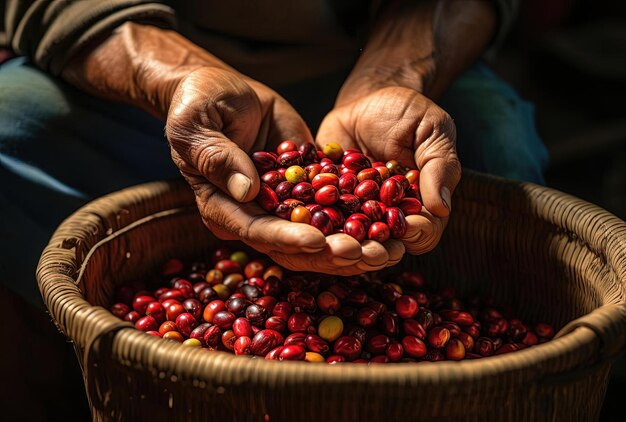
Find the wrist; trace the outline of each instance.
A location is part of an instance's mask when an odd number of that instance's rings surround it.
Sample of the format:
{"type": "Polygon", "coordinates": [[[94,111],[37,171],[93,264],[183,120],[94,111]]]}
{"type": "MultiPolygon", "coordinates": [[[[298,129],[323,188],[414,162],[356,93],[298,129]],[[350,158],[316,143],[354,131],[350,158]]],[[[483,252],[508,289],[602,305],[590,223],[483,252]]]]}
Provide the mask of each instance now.
{"type": "Polygon", "coordinates": [[[176,88],[183,79],[195,70],[202,67],[221,67],[229,69],[227,65],[173,31],[166,30],[151,26],[137,24],[128,22],[122,25],[98,45],[74,57],[62,71],[62,77],[82,90],[106,99],[125,102],[143,109],[157,117],[165,119],[176,88]]]}
{"type": "Polygon", "coordinates": [[[396,86],[413,89],[434,100],[440,96],[458,75],[480,56],[491,39],[495,30],[495,11],[491,0],[426,0],[418,2],[403,0],[390,1],[381,12],[373,28],[363,52],[341,90],[337,100],[337,105],[341,105],[385,87],[396,86]]]}
{"type": "Polygon", "coordinates": [[[386,87],[401,87],[413,89],[421,93],[425,91],[435,73],[436,57],[433,24],[436,1],[428,1],[416,2],[404,0],[389,1],[380,12],[372,28],[365,47],[354,68],[344,84],[338,97],[338,102],[345,103],[386,87]]]}
{"type": "Polygon", "coordinates": [[[403,60],[395,63],[388,62],[372,62],[366,65],[360,66],[351,73],[344,83],[337,97],[336,106],[340,106],[384,88],[393,87],[401,87],[411,89],[424,94],[435,74],[435,60],[432,54],[424,57],[403,60]]]}

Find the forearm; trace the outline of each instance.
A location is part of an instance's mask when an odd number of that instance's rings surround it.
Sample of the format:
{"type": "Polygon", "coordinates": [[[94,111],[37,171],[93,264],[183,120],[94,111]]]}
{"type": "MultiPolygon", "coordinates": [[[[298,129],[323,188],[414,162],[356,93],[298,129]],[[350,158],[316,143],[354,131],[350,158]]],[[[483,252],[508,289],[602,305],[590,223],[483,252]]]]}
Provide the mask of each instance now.
{"type": "Polygon", "coordinates": [[[438,98],[452,82],[480,56],[493,37],[496,25],[496,14],[491,1],[485,0],[428,0],[422,1],[398,0],[390,2],[382,12],[374,25],[364,50],[338,96],[337,105],[341,105],[368,94],[378,89],[390,86],[401,86],[414,89],[433,99],[438,98]]]}
{"type": "Polygon", "coordinates": [[[167,114],[172,96],[180,80],[195,69],[205,66],[217,67],[232,70],[228,65],[175,32],[158,28],[153,26],[137,24],[128,22],[116,29],[109,37],[93,48],[86,50],[72,59],[62,71],[62,77],[82,90],[106,99],[125,102],[139,107],[160,118],[164,119],[167,114]]]}

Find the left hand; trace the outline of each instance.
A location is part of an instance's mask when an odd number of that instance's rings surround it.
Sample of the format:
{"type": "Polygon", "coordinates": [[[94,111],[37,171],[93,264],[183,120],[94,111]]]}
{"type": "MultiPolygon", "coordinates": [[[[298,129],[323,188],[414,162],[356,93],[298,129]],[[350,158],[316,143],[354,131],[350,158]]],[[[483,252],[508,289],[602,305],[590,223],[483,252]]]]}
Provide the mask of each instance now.
{"type": "MultiPolygon", "coordinates": [[[[385,87],[336,107],[323,119],[317,134],[316,141],[320,147],[329,142],[337,142],[344,148],[360,148],[371,160],[384,162],[395,159],[402,165],[420,170],[419,185],[424,207],[419,215],[407,216],[407,232],[402,241],[407,251],[412,254],[421,254],[432,250],[438,243],[446,226],[451,208],[451,197],[461,177],[461,166],[456,153],[456,129],[452,118],[434,103],[416,90],[403,87],[385,87]]],[[[378,252],[383,256],[386,250],[381,246],[378,252]]]]}

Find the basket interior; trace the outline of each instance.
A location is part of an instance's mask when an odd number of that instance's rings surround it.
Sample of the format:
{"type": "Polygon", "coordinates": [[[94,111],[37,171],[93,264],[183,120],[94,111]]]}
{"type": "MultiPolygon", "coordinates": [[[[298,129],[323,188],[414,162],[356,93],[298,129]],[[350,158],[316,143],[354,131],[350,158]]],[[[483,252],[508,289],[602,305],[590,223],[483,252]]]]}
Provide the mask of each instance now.
{"type": "Polygon", "coordinates": [[[580,420],[580,411],[596,416],[605,390],[610,363],[597,357],[609,357],[624,346],[626,255],[626,224],[593,205],[543,187],[508,182],[467,172],[453,197],[452,216],[442,239],[434,251],[420,256],[408,256],[389,272],[407,268],[420,270],[433,287],[452,286],[460,297],[477,293],[528,322],[546,321],[558,329],[580,317],[591,317],[558,339],[521,351],[484,359],[440,363],[436,365],[311,365],[299,362],[274,362],[194,350],[130,329],[105,310],[88,304],[110,307],[116,285],[137,280],[151,281],[166,259],[207,260],[213,247],[222,242],[213,237],[202,223],[188,187],[182,184],[151,183],[100,199],[69,218],[51,240],[38,269],[38,282],[51,312],[60,328],[72,339],[88,372],[85,376],[90,398],[99,397],[94,406],[104,415],[127,414],[130,420],[171,420],[174,412],[186,420],[190,407],[194,414],[209,415],[225,403],[225,416],[215,420],[231,420],[233,412],[258,421],[268,408],[290,420],[310,415],[307,420],[330,420],[338,408],[362,417],[346,418],[353,421],[377,414],[376,420],[411,420],[437,414],[436,420],[544,420],[540,416],[562,414],[564,420],[580,420]]]}
{"type": "MultiPolygon", "coordinates": [[[[528,322],[546,321],[558,328],[604,304],[618,300],[622,292],[609,289],[612,278],[611,269],[601,254],[587,247],[560,228],[533,217],[515,212],[506,213],[494,205],[485,204],[480,207],[457,207],[441,241],[435,250],[421,256],[406,256],[398,266],[387,270],[415,269],[424,273],[429,284],[435,287],[452,286],[461,296],[477,293],[528,322]]],[[[106,307],[112,305],[114,286],[135,280],[152,281],[163,262],[169,258],[176,257],[188,262],[195,260],[206,260],[212,248],[220,242],[204,227],[194,206],[135,221],[132,227],[115,233],[99,243],[85,259],[79,286],[90,304],[106,307]]],[[[237,242],[231,242],[234,248],[246,246],[237,242]]]]}

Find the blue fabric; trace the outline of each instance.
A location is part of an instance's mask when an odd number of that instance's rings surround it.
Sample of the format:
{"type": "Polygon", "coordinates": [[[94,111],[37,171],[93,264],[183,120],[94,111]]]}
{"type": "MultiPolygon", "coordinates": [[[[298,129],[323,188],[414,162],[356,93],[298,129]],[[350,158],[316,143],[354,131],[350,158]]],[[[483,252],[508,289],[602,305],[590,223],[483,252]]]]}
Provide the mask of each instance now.
{"type": "MultiPolygon", "coordinates": [[[[143,182],[181,176],[171,160],[161,121],[132,107],[97,99],[81,92],[31,66],[23,58],[17,58],[0,65],[0,281],[37,306],[43,306],[34,275],[39,256],[58,224],[85,202],[112,191],[143,182]]],[[[465,167],[510,178],[543,183],[543,173],[547,160],[546,150],[535,132],[532,107],[484,65],[479,63],[460,78],[440,101],[440,105],[452,115],[457,125],[459,157],[465,167]]],[[[321,115],[333,100],[321,101],[321,115]]],[[[305,91],[301,91],[302,103],[313,98],[305,91]]]]}
{"type": "Polygon", "coordinates": [[[454,120],[457,130],[457,149],[460,161],[464,167],[516,180],[545,184],[544,173],[548,163],[548,153],[535,128],[534,111],[532,104],[522,99],[511,86],[502,80],[490,69],[483,62],[479,62],[463,74],[438,101],[438,105],[448,112],[454,120]]]}
{"type": "Polygon", "coordinates": [[[0,65],[0,282],[37,306],[44,306],[35,281],[36,266],[41,253],[53,232],[60,222],[88,200],[131,185],[152,180],[175,177],[180,175],[170,158],[169,149],[163,131],[163,123],[148,114],[129,106],[102,101],[82,93],[29,65],[20,57],[0,65]]]}

